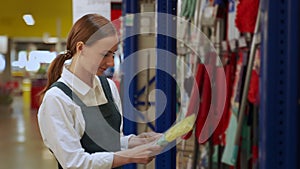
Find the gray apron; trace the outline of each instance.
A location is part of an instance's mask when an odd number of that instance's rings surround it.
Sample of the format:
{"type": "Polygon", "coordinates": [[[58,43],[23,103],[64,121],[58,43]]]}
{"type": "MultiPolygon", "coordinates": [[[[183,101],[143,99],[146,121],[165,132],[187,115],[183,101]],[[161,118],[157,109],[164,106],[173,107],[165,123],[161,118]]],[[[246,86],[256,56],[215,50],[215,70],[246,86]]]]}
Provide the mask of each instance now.
{"type": "MultiPolygon", "coordinates": [[[[79,106],[81,107],[82,112],[85,122],[85,131],[80,141],[81,144],[85,151],[91,154],[97,152],[113,152],[120,151],[120,132],[121,116],[115,103],[113,99],[111,91],[108,80],[103,76],[99,76],[100,80],[106,97],[108,101],[108,103],[102,105],[94,106],[86,106],[72,90],[66,85],[62,82],[56,82],[51,85],[51,87],[57,87],[60,89],[68,96],[79,106]]],[[[58,168],[62,169],[62,167],[58,162],[58,168]]],[[[122,169],[119,166],[118,169],[122,169]]]]}

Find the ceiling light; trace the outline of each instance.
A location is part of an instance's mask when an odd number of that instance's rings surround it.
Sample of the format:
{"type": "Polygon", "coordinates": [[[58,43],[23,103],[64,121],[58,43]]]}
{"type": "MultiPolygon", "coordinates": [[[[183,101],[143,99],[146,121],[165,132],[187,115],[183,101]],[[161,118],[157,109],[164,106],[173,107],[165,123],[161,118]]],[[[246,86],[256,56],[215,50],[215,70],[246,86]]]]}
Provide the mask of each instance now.
{"type": "Polygon", "coordinates": [[[29,25],[34,25],[35,23],[35,22],[32,15],[30,14],[27,14],[23,15],[23,18],[26,24],[29,25]]]}

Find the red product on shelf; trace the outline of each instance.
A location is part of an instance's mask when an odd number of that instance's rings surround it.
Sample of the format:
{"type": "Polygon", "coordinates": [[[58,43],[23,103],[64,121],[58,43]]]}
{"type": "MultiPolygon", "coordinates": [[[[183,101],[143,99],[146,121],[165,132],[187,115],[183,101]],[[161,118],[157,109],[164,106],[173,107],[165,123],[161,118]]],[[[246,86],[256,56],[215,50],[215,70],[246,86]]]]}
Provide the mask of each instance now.
{"type": "Polygon", "coordinates": [[[258,10],[259,4],[259,0],[239,0],[238,5],[237,3],[237,8],[236,21],[235,19],[236,26],[242,34],[243,33],[247,32],[251,33],[255,33],[254,32],[256,21],[258,10]]]}
{"type": "Polygon", "coordinates": [[[206,70],[204,74],[203,85],[201,96],[201,100],[200,107],[197,118],[195,128],[195,135],[197,139],[198,137],[198,143],[199,141],[200,136],[206,140],[205,142],[200,141],[202,142],[199,143],[204,143],[206,142],[209,136],[209,132],[211,131],[204,131],[202,130],[205,123],[206,122],[208,113],[210,108],[211,102],[211,88],[210,79],[208,73],[208,71],[212,71],[212,66],[210,65],[206,65],[206,70]]]}
{"type": "MultiPolygon", "coordinates": [[[[201,91],[200,90],[202,87],[203,83],[201,83],[202,79],[203,79],[204,71],[205,68],[203,64],[198,64],[194,82],[193,83],[193,88],[192,88],[190,100],[187,113],[186,116],[188,116],[194,113],[198,114],[198,110],[199,108],[200,109],[199,105],[200,99],[200,95],[201,91]],[[197,107],[198,109],[196,109],[194,108],[197,107]],[[196,110],[197,112],[195,112],[196,110]]],[[[190,132],[182,137],[182,138],[186,140],[189,139],[193,131],[190,131],[190,132]]]]}

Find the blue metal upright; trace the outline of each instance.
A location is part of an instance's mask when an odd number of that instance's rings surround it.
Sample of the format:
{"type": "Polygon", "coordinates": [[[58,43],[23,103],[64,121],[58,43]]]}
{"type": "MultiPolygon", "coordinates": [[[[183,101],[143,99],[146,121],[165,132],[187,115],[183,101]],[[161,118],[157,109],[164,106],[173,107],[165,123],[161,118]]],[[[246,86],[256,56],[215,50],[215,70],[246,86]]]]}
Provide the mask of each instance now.
{"type": "MultiPolygon", "coordinates": [[[[158,13],[157,18],[157,38],[156,42],[157,46],[157,68],[163,68],[165,71],[158,69],[156,73],[156,88],[162,90],[166,96],[167,101],[166,106],[163,113],[159,117],[158,111],[162,109],[164,103],[158,99],[162,99],[156,95],[156,132],[165,132],[174,122],[176,118],[176,80],[175,82],[176,74],[176,39],[173,37],[176,37],[176,26],[177,4],[177,0],[156,0],[157,6],[156,8],[158,13]],[[162,15],[159,13],[164,13],[167,15],[162,15]],[[170,17],[172,15],[175,17],[170,17]]],[[[176,168],[176,147],[173,147],[164,153],[157,156],[156,159],[156,169],[172,169],[176,168]]]]}
{"type": "MultiPolygon", "coordinates": [[[[137,134],[137,126],[135,122],[126,118],[132,115],[127,115],[125,114],[134,112],[134,106],[130,106],[135,104],[136,86],[136,80],[134,79],[130,81],[130,77],[136,72],[135,64],[136,66],[135,59],[129,59],[131,63],[127,63],[131,66],[122,65],[124,66],[123,72],[124,72],[122,83],[124,88],[123,93],[123,97],[122,102],[124,111],[123,126],[124,133],[125,135],[132,134],[137,134]],[[126,98],[130,98],[129,100],[126,98]]],[[[138,21],[134,18],[128,16],[132,14],[138,13],[138,1],[134,0],[123,0],[123,10],[122,8],[123,14],[123,19],[124,17],[123,24],[125,29],[125,33],[124,37],[126,37],[124,40],[124,60],[138,50],[137,29],[137,24],[134,24],[138,21]]],[[[136,164],[129,164],[122,167],[125,169],[137,169],[136,164]]]]}
{"type": "Polygon", "coordinates": [[[299,94],[299,88],[300,84],[299,79],[299,58],[300,54],[299,49],[299,41],[300,37],[299,26],[300,22],[299,17],[300,15],[299,0],[281,0],[279,1],[263,0],[261,6],[262,13],[261,18],[262,41],[261,76],[260,92],[261,104],[259,115],[259,130],[260,134],[259,145],[259,168],[264,169],[300,169],[299,150],[299,137],[300,133],[299,126],[300,121],[299,94]]]}

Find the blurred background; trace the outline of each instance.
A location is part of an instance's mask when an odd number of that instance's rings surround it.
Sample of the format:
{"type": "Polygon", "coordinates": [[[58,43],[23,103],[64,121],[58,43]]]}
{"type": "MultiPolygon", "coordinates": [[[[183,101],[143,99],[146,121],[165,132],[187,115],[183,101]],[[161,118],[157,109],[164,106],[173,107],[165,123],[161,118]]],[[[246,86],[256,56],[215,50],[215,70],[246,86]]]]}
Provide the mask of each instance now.
{"type": "Polygon", "coordinates": [[[135,112],[136,122],[124,118],[124,134],[150,131],[163,132],[190,113],[194,107],[199,107],[196,123],[192,131],[180,139],[174,147],[165,153],[158,156],[148,165],[131,164],[123,167],[130,169],[143,168],[172,169],[176,168],[199,169],[280,169],[284,168],[295,169],[300,168],[299,160],[300,123],[299,108],[300,100],[299,79],[300,75],[299,34],[300,13],[298,0],[166,0],[57,0],[49,1],[27,0],[2,1],[0,8],[0,147],[0,169],[44,169],[57,167],[56,160],[43,143],[41,139],[36,118],[40,102],[38,94],[44,87],[47,81],[47,70],[49,65],[56,56],[65,50],[66,39],[73,22],[86,13],[98,13],[113,21],[122,38],[115,60],[115,66],[108,69],[104,74],[116,83],[122,99],[124,112],[135,112]],[[205,124],[211,108],[214,113],[221,113],[216,127],[209,138],[201,141],[201,133],[206,132],[205,124]],[[154,89],[163,91],[168,101],[163,105],[154,89]],[[136,59],[129,61],[130,66],[124,66],[124,60],[136,52],[136,59]],[[195,86],[198,90],[201,102],[196,102],[192,97],[195,93],[195,86]],[[220,70],[224,70],[226,87],[220,79],[220,70]],[[166,68],[171,74],[152,68],[160,66],[166,68]],[[224,109],[219,109],[221,97],[225,97],[224,109]],[[162,115],[157,116],[161,106],[165,106],[162,115]],[[157,13],[169,14],[176,17],[163,17],[157,13]],[[208,77],[208,71],[214,72],[214,77],[208,77]],[[162,53],[153,49],[162,49],[168,53],[162,53]],[[210,100],[215,96],[216,100],[210,100]]]}

